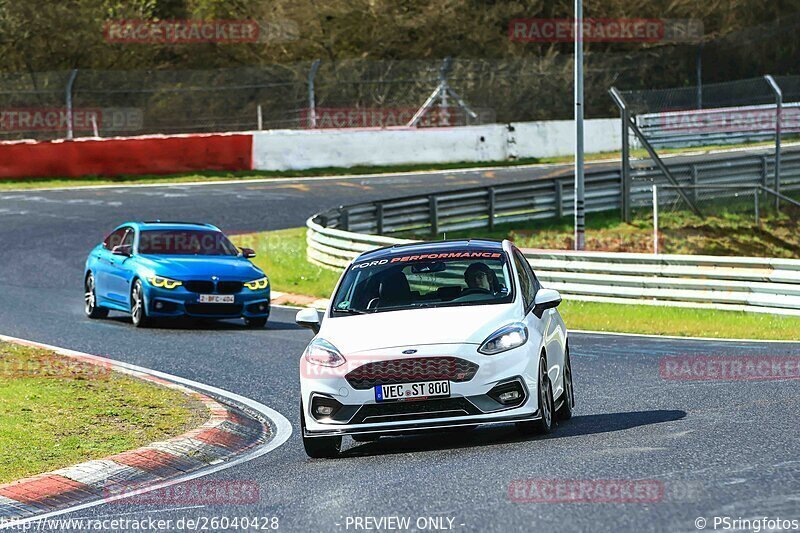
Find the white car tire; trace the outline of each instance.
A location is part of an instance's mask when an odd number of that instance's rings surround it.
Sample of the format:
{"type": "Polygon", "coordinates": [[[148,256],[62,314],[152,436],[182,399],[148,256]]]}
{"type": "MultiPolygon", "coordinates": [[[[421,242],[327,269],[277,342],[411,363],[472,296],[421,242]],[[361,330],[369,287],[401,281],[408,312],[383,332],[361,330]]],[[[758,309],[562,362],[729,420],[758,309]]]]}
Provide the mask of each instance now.
{"type": "Polygon", "coordinates": [[[308,456],[312,458],[332,458],[337,456],[340,452],[342,440],[342,436],[309,437],[305,436],[305,417],[302,402],[300,406],[301,435],[305,451],[308,456]]]}
{"type": "Polygon", "coordinates": [[[540,357],[538,388],[540,412],[541,416],[538,420],[518,423],[518,429],[524,434],[548,434],[552,432],[554,428],[554,405],[552,387],[547,371],[547,366],[544,356],[540,357]]]}

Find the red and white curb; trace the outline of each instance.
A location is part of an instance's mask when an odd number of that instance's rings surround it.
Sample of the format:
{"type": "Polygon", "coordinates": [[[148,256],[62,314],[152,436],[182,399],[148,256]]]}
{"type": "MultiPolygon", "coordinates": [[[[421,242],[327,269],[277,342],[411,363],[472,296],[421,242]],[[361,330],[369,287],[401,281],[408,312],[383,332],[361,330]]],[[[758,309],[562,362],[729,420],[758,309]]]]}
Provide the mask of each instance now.
{"type": "Polygon", "coordinates": [[[179,436],[137,449],[120,453],[103,459],[90,461],[0,486],[0,529],[6,528],[118,500],[132,497],[214,473],[259,457],[283,444],[291,435],[291,424],[281,414],[258,402],[218,388],[175,376],[102,357],[12,337],[0,335],[0,340],[49,350],[64,356],[107,367],[113,370],[184,392],[205,404],[212,416],[204,424],[179,436]],[[199,390],[241,405],[244,409],[222,404],[199,390]]]}

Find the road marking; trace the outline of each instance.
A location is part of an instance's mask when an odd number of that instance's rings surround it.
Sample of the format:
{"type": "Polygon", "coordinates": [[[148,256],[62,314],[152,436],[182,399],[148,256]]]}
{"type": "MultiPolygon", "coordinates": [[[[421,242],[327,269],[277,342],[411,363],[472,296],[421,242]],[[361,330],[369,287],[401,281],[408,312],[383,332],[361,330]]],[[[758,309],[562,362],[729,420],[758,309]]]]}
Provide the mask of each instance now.
{"type": "Polygon", "coordinates": [[[266,418],[275,426],[274,437],[265,444],[241,455],[230,461],[221,463],[208,468],[136,490],[84,503],[68,508],[18,520],[0,523],[0,529],[16,528],[20,525],[41,520],[143,494],[219,472],[260,457],[276,449],[288,440],[292,432],[292,425],[282,414],[256,401],[229,391],[170,374],[107,358],[28,340],[0,334],[0,340],[11,342],[20,342],[65,355],[86,358],[105,364],[111,364],[135,372],[139,372],[177,383],[230,400],[236,403],[246,406],[266,418]]]}
{"type": "Polygon", "coordinates": [[[654,338],[674,340],[710,341],[731,342],[756,343],[777,343],[800,344],[800,340],[795,341],[791,340],[776,340],[754,339],[721,338],[707,337],[682,336],[670,335],[645,334],[635,333],[612,332],[604,331],[578,330],[571,330],[568,328],[569,333],[591,334],[595,335],[622,336],[654,338]]]}
{"type": "MultiPolygon", "coordinates": [[[[203,186],[268,183],[281,181],[288,182],[342,180],[421,176],[447,174],[459,174],[475,172],[491,172],[516,169],[523,170],[563,167],[568,169],[573,164],[569,162],[561,163],[535,163],[523,165],[506,165],[483,167],[472,167],[456,169],[422,170],[390,173],[350,174],[298,177],[278,177],[247,179],[236,179],[190,182],[90,185],[57,187],[49,188],[4,189],[3,192],[40,192],[44,191],[81,190],[160,187],[203,186]]],[[[769,151],[771,146],[759,146],[709,150],[700,150],[682,153],[660,155],[662,159],[752,151],[752,152],[769,151]]],[[[587,166],[607,164],[621,162],[618,158],[587,161],[587,166]]],[[[798,146],[800,143],[783,143],[784,148],[798,146]]]]}

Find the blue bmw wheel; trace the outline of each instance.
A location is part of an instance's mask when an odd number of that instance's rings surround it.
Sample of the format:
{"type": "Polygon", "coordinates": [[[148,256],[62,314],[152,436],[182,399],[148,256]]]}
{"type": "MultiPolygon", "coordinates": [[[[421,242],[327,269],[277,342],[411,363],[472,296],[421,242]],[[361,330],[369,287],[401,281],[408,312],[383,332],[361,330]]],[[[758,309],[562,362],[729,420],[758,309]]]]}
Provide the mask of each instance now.
{"type": "Polygon", "coordinates": [[[109,310],[98,306],[97,301],[94,275],[90,272],[87,276],[85,282],[85,313],[89,318],[94,319],[104,318],[108,316],[109,310]]]}
{"type": "Polygon", "coordinates": [[[137,279],[134,283],[131,293],[131,316],[134,327],[147,327],[149,324],[149,318],[147,315],[144,293],[141,281],[137,279]]]}

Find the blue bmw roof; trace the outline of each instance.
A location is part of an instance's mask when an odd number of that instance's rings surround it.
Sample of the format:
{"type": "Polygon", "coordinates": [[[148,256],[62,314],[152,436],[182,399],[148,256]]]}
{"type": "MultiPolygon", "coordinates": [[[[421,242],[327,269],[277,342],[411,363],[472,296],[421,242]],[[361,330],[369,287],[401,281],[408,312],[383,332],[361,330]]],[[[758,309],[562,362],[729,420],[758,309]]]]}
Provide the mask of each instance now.
{"type": "Polygon", "coordinates": [[[221,231],[217,227],[211,224],[190,222],[168,221],[163,221],[158,220],[154,221],[143,221],[131,222],[119,225],[122,226],[128,225],[137,227],[141,230],[204,230],[221,231]]]}

